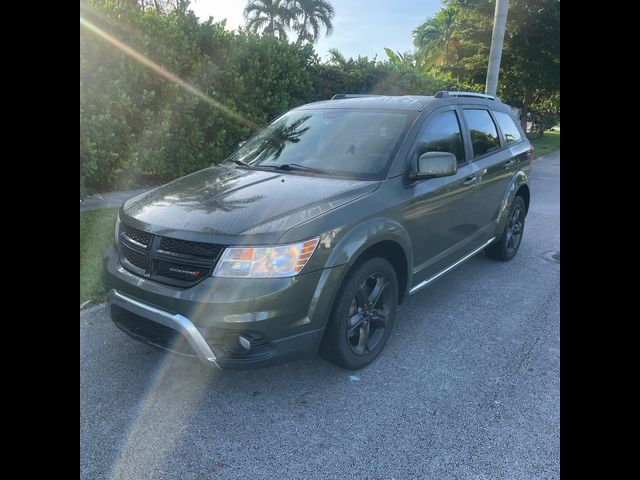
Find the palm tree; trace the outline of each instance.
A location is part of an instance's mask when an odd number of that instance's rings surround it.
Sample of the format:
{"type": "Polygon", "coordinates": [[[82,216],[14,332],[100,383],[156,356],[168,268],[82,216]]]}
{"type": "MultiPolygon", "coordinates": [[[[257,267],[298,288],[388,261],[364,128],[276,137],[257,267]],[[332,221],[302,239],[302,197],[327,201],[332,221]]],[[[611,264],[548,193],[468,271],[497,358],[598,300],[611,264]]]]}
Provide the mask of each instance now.
{"type": "Polygon", "coordinates": [[[324,27],[327,36],[331,34],[333,30],[332,18],[334,17],[335,13],[334,9],[329,1],[323,0],[292,0],[290,3],[295,19],[293,29],[298,32],[297,44],[301,44],[304,40],[314,44],[319,39],[321,29],[324,27]]]}
{"type": "Polygon", "coordinates": [[[260,30],[267,34],[276,36],[280,39],[286,39],[286,32],[290,27],[291,22],[294,16],[293,10],[289,6],[288,1],[284,0],[249,0],[249,1],[243,12],[247,27],[251,32],[256,33],[260,30]]]}
{"type": "Polygon", "coordinates": [[[431,66],[435,64],[448,64],[449,60],[449,49],[455,25],[456,15],[459,11],[453,5],[443,9],[434,16],[429,18],[422,24],[417,27],[413,30],[414,42],[417,52],[417,57],[424,66],[431,66]]]}
{"type": "Polygon", "coordinates": [[[250,147],[250,150],[242,159],[247,162],[251,163],[260,157],[264,161],[273,162],[279,158],[287,144],[298,143],[302,135],[306,133],[311,127],[303,125],[310,119],[311,115],[304,115],[297,120],[289,124],[286,119],[272,125],[264,132],[262,140],[250,147]]]}
{"type": "Polygon", "coordinates": [[[329,57],[328,63],[334,65],[338,66],[342,68],[345,68],[348,62],[342,53],[336,48],[332,48],[328,49],[329,57]]]}

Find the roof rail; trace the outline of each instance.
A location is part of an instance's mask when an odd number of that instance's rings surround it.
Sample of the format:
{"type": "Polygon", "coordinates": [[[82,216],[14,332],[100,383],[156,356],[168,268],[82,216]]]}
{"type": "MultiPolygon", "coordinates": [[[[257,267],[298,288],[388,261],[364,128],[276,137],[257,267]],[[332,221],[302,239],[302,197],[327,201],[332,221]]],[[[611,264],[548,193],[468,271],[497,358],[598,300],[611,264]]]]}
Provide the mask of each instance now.
{"type": "Polygon", "coordinates": [[[457,91],[440,91],[436,93],[435,98],[458,97],[470,97],[483,98],[493,100],[499,100],[496,96],[485,94],[473,92],[457,91]]]}
{"type": "Polygon", "coordinates": [[[345,99],[349,98],[370,97],[381,96],[383,95],[371,94],[348,94],[342,93],[340,94],[336,94],[330,99],[332,100],[345,99]]]}

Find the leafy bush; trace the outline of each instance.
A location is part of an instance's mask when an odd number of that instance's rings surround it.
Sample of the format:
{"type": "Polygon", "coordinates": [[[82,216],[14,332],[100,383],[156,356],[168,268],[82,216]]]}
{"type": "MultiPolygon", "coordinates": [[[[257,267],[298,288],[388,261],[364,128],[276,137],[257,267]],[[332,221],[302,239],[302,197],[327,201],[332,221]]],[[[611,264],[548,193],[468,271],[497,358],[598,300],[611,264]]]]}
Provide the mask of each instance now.
{"type": "Polygon", "coordinates": [[[538,136],[542,136],[544,131],[556,125],[560,120],[560,96],[559,92],[555,92],[550,95],[540,95],[540,98],[533,102],[530,107],[531,115],[533,126],[533,133],[538,136]]]}
{"type": "Polygon", "coordinates": [[[422,73],[407,62],[383,62],[365,57],[347,60],[338,53],[330,63],[321,63],[310,45],[298,45],[269,36],[225,31],[225,22],[199,22],[193,12],[177,10],[165,16],[157,14],[153,9],[132,8],[129,2],[95,1],[80,11],[85,19],[244,118],[247,122],[240,122],[142,64],[87,28],[81,28],[80,43],[80,172],[81,196],[94,191],[130,188],[172,179],[205,167],[226,157],[252,133],[247,123],[261,126],[291,108],[312,101],[330,98],[336,93],[432,94],[451,85],[451,79],[433,72],[422,73]]]}

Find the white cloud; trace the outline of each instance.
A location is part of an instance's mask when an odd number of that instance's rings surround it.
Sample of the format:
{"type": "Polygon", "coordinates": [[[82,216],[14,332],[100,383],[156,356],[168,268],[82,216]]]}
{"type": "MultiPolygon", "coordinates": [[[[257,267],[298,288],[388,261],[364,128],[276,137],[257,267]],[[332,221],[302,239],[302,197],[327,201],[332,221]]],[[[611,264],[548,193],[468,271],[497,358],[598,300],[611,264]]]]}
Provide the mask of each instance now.
{"type": "Polygon", "coordinates": [[[234,30],[239,26],[244,24],[244,19],[242,14],[243,10],[247,3],[247,0],[192,0],[189,8],[196,14],[201,21],[205,21],[210,16],[214,16],[214,21],[218,21],[227,18],[227,29],[234,30]]]}

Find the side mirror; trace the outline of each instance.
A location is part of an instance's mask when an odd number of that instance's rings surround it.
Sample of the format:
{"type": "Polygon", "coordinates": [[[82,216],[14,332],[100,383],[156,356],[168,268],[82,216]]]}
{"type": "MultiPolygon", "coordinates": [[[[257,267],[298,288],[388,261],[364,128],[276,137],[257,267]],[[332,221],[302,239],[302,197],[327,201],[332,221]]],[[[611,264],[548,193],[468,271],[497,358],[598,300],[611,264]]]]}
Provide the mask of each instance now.
{"type": "Polygon", "coordinates": [[[246,142],[246,140],[244,141],[242,141],[238,143],[237,148],[239,148],[243,146],[246,142]]]}
{"type": "Polygon", "coordinates": [[[444,177],[454,175],[457,171],[457,162],[456,157],[454,154],[447,152],[427,152],[418,157],[418,171],[410,176],[412,180],[419,180],[440,177],[444,177]]]}

